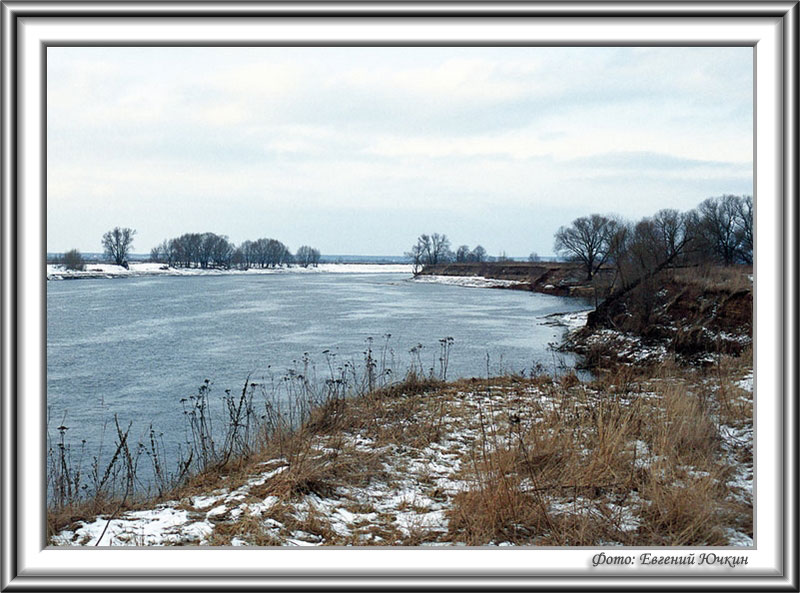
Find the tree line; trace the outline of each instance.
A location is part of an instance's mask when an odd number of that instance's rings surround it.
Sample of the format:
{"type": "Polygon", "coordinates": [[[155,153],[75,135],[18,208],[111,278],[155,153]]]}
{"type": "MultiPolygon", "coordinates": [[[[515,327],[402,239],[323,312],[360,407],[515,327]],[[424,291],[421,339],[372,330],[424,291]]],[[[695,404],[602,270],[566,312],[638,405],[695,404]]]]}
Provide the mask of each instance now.
{"type": "Polygon", "coordinates": [[[405,255],[412,262],[412,270],[415,275],[425,266],[455,261],[460,263],[471,262],[486,262],[489,258],[486,251],[481,245],[477,245],[474,249],[470,249],[468,245],[460,245],[456,251],[452,251],[450,242],[446,235],[437,233],[430,234],[423,234],[418,237],[417,241],[405,255]]]}
{"type": "MultiPolygon", "coordinates": [[[[207,232],[205,233],[187,233],[172,239],[166,239],[150,250],[150,261],[165,264],[171,267],[198,268],[204,269],[215,268],[229,269],[270,268],[294,265],[305,267],[318,266],[321,255],[319,250],[303,244],[294,255],[285,244],[275,239],[264,238],[253,241],[248,240],[237,246],[224,235],[207,232]]],[[[101,242],[105,258],[116,264],[127,268],[136,230],[126,227],[116,227],[103,235],[101,242]]],[[[84,269],[84,261],[78,249],[73,249],[63,256],[62,263],[69,269],[84,269]]]]}
{"type": "MultiPolygon", "coordinates": [[[[723,265],[753,264],[753,201],[751,196],[722,195],[708,198],[691,211],[683,212],[673,209],[662,209],[652,216],[636,221],[630,221],[614,215],[608,216],[594,214],[577,218],[570,225],[560,227],[555,234],[554,251],[560,258],[581,263],[589,282],[602,266],[614,266],[620,285],[624,288],[641,277],[669,266],[715,263],[723,265]]],[[[446,234],[421,234],[406,256],[412,263],[414,275],[426,266],[450,262],[476,262],[509,260],[505,255],[495,258],[487,256],[486,250],[480,245],[471,250],[467,245],[461,245],[454,253],[446,234]]],[[[535,251],[527,259],[531,262],[540,261],[535,251]]]]}
{"type": "Polygon", "coordinates": [[[301,246],[295,255],[282,241],[271,238],[261,238],[254,241],[246,240],[237,246],[224,235],[208,232],[204,233],[187,233],[172,239],[166,239],[150,251],[150,261],[164,263],[172,267],[220,268],[226,269],[273,268],[297,264],[304,267],[317,266],[320,260],[320,251],[307,245],[301,246]]]}
{"type": "Polygon", "coordinates": [[[753,202],[751,196],[724,195],[706,199],[695,208],[686,212],[670,209],[662,209],[652,216],[636,221],[627,221],[619,217],[595,214],[575,219],[570,226],[562,226],[555,234],[554,250],[561,256],[582,264],[589,281],[603,265],[613,266],[622,289],[627,288],[633,283],[666,267],[713,263],[727,266],[735,264],[753,264],[753,202]]]}

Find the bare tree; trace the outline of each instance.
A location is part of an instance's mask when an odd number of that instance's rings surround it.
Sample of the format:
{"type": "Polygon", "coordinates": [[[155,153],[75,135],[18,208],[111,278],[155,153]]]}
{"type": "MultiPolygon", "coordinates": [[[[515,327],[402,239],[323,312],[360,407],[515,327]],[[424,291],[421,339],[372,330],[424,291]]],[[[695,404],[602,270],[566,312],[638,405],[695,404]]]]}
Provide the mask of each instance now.
{"type": "Polygon", "coordinates": [[[307,245],[302,245],[297,251],[295,257],[295,262],[299,265],[305,268],[312,266],[316,267],[318,265],[320,257],[320,251],[307,245]]]}
{"type": "Polygon", "coordinates": [[[202,269],[207,269],[212,259],[217,237],[214,233],[207,232],[201,234],[197,252],[198,263],[202,269]]]}
{"type": "Polygon", "coordinates": [[[127,259],[133,244],[133,237],[136,233],[136,230],[126,227],[122,228],[117,227],[105,233],[101,241],[106,257],[112,259],[116,265],[127,265],[127,259]]]}
{"type": "Polygon", "coordinates": [[[676,259],[685,248],[690,237],[687,233],[686,217],[678,211],[674,209],[662,209],[655,214],[652,219],[656,237],[656,243],[655,248],[658,252],[658,259],[664,261],[672,261],[676,259]]]}
{"type": "Polygon", "coordinates": [[[456,262],[462,263],[469,261],[470,250],[468,245],[460,245],[457,250],[455,258],[456,262]]]}
{"type": "Polygon", "coordinates": [[[485,249],[481,245],[477,245],[470,254],[469,261],[480,263],[485,262],[487,257],[487,253],[485,249]]]}
{"type": "Polygon", "coordinates": [[[245,240],[240,246],[242,253],[242,264],[244,268],[248,268],[254,265],[256,262],[254,247],[254,242],[250,240],[245,240]]]}
{"type": "Polygon", "coordinates": [[[537,252],[531,252],[528,257],[528,262],[534,263],[537,262],[541,261],[541,259],[537,252]]]}
{"type": "Polygon", "coordinates": [[[231,267],[231,262],[235,247],[229,240],[227,236],[221,235],[215,235],[215,237],[211,253],[211,260],[216,267],[220,267],[228,269],[231,267]]]}
{"type": "Polygon", "coordinates": [[[619,225],[616,221],[604,216],[594,214],[588,217],[581,217],[574,220],[571,226],[567,227],[562,226],[556,233],[554,249],[557,253],[582,263],[587,273],[587,280],[591,280],[593,276],[608,259],[611,253],[612,239],[619,225]]]}
{"type": "Polygon", "coordinates": [[[413,275],[417,276],[420,272],[423,266],[424,266],[422,244],[418,241],[416,244],[412,246],[411,250],[405,253],[405,255],[411,262],[413,275]]]}
{"type": "Polygon", "coordinates": [[[162,246],[158,245],[150,249],[150,254],[149,258],[151,262],[159,263],[163,263],[165,259],[165,254],[161,251],[161,247],[162,246]]]}
{"type": "Polygon", "coordinates": [[[752,196],[746,195],[739,201],[736,213],[737,233],[739,237],[739,254],[741,259],[744,263],[753,264],[753,200],[752,196]]]}
{"type": "MultiPolygon", "coordinates": [[[[743,197],[732,195],[723,195],[723,196],[708,198],[699,205],[697,209],[698,216],[696,233],[702,249],[707,253],[713,253],[717,260],[725,265],[730,265],[736,262],[741,254],[741,243],[743,236],[739,221],[739,214],[747,209],[742,205],[743,197]]],[[[752,206],[749,213],[752,217],[752,206]]]]}
{"type": "Polygon", "coordinates": [[[231,255],[231,265],[236,267],[240,269],[246,269],[247,266],[245,254],[243,249],[240,245],[240,247],[234,248],[231,255]]]}
{"type": "Polygon", "coordinates": [[[434,264],[446,262],[453,259],[452,253],[450,249],[450,242],[446,235],[443,234],[433,233],[430,238],[431,250],[429,261],[429,263],[434,264]]]}
{"type": "Polygon", "coordinates": [[[443,234],[435,233],[431,235],[423,234],[419,236],[416,243],[406,255],[411,260],[415,275],[419,272],[421,266],[434,265],[452,260],[455,257],[450,249],[450,243],[448,238],[443,234]]]}

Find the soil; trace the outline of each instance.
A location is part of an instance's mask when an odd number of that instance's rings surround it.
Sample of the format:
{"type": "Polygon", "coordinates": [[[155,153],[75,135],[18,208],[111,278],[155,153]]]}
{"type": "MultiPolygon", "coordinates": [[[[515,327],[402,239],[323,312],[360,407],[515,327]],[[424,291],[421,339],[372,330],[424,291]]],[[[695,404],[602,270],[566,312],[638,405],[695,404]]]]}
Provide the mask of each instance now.
{"type": "Polygon", "coordinates": [[[482,262],[478,263],[449,263],[425,266],[419,275],[465,276],[478,276],[494,279],[518,281],[520,284],[502,288],[521,290],[526,290],[560,296],[570,296],[586,298],[593,298],[596,291],[602,295],[613,280],[614,272],[611,267],[603,267],[597,272],[592,280],[587,280],[585,267],[580,263],[560,262],[482,262]]]}
{"type": "Polygon", "coordinates": [[[641,339],[644,347],[659,347],[689,362],[702,363],[710,361],[709,354],[727,354],[738,355],[752,345],[753,323],[753,289],[751,269],[742,268],[715,268],[709,278],[709,272],[698,269],[666,270],[619,298],[609,298],[589,315],[586,328],[577,333],[571,341],[576,350],[593,358],[603,358],[597,351],[603,344],[596,338],[611,331],[641,339]]]}

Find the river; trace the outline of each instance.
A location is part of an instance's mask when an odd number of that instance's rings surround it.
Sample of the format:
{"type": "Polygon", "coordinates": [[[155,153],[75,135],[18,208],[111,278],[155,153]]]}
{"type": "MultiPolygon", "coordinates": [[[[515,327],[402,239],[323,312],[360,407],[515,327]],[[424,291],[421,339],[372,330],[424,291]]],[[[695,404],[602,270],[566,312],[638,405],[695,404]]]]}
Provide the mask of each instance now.
{"type": "Polygon", "coordinates": [[[465,287],[415,282],[402,273],[288,273],[270,275],[150,277],[47,282],[47,399],[50,437],[58,437],[54,428],[64,424],[73,449],[84,439],[89,458],[103,440],[107,450],[113,442],[110,422],[116,413],[123,427],[133,421],[132,438],[142,440],[150,424],[163,434],[168,464],[177,464],[177,447],[184,439],[184,418],[180,399],[194,394],[207,378],[215,394],[240,390],[247,376],[261,382],[285,375],[307,353],[316,377],[328,377],[327,357],[335,353],[335,361],[361,361],[370,337],[378,359],[384,356],[399,379],[415,360],[441,373],[439,339],[453,337],[446,378],[494,375],[510,372],[527,373],[538,364],[551,372],[559,365],[575,363],[569,355],[554,353],[547,344],[560,341],[565,329],[545,322],[548,314],[586,309],[585,302],[523,291],[465,287]]]}

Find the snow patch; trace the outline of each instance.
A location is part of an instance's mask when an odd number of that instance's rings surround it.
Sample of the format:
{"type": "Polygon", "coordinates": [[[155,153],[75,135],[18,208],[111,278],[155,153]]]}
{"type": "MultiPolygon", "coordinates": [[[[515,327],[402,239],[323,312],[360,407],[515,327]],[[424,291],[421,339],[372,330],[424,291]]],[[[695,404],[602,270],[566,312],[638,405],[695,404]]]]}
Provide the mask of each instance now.
{"type": "Polygon", "coordinates": [[[512,280],[493,279],[480,276],[472,276],[468,277],[458,276],[421,275],[413,278],[413,282],[424,283],[432,283],[475,288],[493,288],[513,286],[523,284],[523,282],[512,280]]]}
{"type": "Polygon", "coordinates": [[[747,375],[737,382],[736,385],[742,389],[751,393],[753,393],[753,373],[751,370],[747,375]]]}

